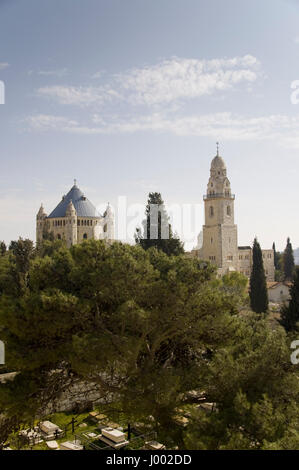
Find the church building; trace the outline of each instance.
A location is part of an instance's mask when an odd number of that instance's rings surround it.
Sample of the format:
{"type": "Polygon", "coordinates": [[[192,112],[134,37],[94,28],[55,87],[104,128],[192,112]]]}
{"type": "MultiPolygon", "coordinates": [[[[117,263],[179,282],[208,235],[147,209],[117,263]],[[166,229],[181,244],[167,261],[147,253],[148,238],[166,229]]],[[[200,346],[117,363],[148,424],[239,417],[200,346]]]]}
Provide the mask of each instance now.
{"type": "Polygon", "coordinates": [[[79,188],[75,181],[73,186],[67,194],[63,196],[60,202],[49,216],[46,214],[42,204],[39,210],[36,219],[36,241],[42,241],[44,232],[49,232],[53,234],[55,239],[61,239],[66,241],[68,247],[89,239],[103,239],[109,242],[114,240],[114,217],[109,203],[103,215],[99,214],[96,209],[79,188]]]}
{"type": "MultiPolygon", "coordinates": [[[[207,192],[204,196],[205,218],[205,223],[201,236],[202,244],[194,249],[192,253],[202,259],[209,261],[218,267],[218,274],[223,275],[230,272],[237,271],[243,274],[249,278],[251,273],[252,265],[252,248],[249,246],[238,246],[238,230],[234,218],[234,208],[235,196],[231,191],[231,186],[227,174],[226,165],[217,148],[217,154],[211,163],[210,176],[207,188],[207,192]]],[[[275,270],[274,265],[274,253],[272,249],[262,251],[265,273],[268,281],[274,281],[275,270]]]]}

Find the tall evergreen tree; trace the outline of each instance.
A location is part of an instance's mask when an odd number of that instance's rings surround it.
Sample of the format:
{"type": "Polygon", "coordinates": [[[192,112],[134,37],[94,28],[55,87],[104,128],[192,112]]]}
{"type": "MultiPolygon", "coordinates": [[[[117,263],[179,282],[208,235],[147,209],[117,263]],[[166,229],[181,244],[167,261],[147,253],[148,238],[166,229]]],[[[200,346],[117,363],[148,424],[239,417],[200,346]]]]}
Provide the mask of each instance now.
{"type": "Polygon", "coordinates": [[[281,313],[281,318],[280,322],[287,332],[297,330],[299,326],[299,267],[296,267],[295,272],[293,283],[290,289],[290,300],[289,304],[283,307],[281,313]]]}
{"type": "Polygon", "coordinates": [[[173,233],[171,225],[169,222],[169,217],[165,209],[164,202],[160,193],[154,192],[156,193],[149,193],[148,199],[145,212],[146,218],[143,222],[143,234],[140,229],[136,229],[135,239],[136,243],[142,246],[142,248],[146,250],[152,247],[155,247],[168,255],[178,255],[184,253],[183,243],[173,233]]]}
{"type": "Polygon", "coordinates": [[[253,247],[253,263],[251,275],[250,280],[250,302],[252,310],[257,313],[262,313],[268,311],[268,296],[266,280],[263,263],[262,253],[260,245],[255,237],[253,247]]]}
{"type": "Polygon", "coordinates": [[[15,291],[17,295],[21,294],[22,292],[27,286],[29,279],[28,273],[30,267],[30,263],[33,258],[35,253],[34,246],[32,240],[19,238],[19,241],[11,241],[9,248],[10,252],[10,257],[12,262],[10,268],[10,273],[12,277],[12,281],[11,288],[16,289],[15,291]]]}
{"type": "Polygon", "coordinates": [[[272,248],[274,252],[274,258],[275,276],[275,281],[283,281],[284,277],[284,273],[283,275],[281,264],[282,264],[282,255],[280,252],[276,251],[276,246],[274,241],[272,247],[272,248]]]}
{"type": "Polygon", "coordinates": [[[283,265],[284,279],[287,280],[292,280],[293,278],[295,265],[293,252],[292,245],[290,241],[290,238],[288,236],[287,243],[283,256],[283,265]]]}
{"type": "Polygon", "coordinates": [[[0,243],[0,255],[3,256],[4,256],[5,252],[6,254],[6,249],[7,249],[6,245],[4,241],[3,241],[1,242],[0,243]]]}
{"type": "Polygon", "coordinates": [[[276,270],[279,270],[279,254],[276,250],[276,246],[274,241],[272,247],[272,248],[274,252],[274,265],[276,270]]]}

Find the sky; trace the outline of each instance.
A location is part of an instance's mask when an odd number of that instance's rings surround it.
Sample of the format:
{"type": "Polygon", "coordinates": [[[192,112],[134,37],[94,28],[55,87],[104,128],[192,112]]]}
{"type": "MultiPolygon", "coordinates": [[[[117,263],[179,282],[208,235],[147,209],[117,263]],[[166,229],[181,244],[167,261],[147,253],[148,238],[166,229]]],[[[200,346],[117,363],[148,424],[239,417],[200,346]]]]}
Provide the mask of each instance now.
{"type": "Polygon", "coordinates": [[[201,216],[194,218],[194,226],[185,241],[187,250],[192,247],[203,222],[203,200],[209,176],[210,163],[216,152],[216,142],[225,161],[235,199],[235,220],[238,225],[239,245],[250,245],[256,235],[263,248],[271,248],[274,240],[278,250],[284,249],[288,235],[295,248],[299,246],[298,188],[299,184],[299,103],[299,40],[299,1],[289,0],[114,0],[0,0],[0,79],[5,88],[5,103],[0,105],[0,240],[10,241],[19,237],[35,239],[35,216],[42,202],[47,213],[51,212],[71,187],[75,178],[87,197],[98,207],[110,202],[117,212],[119,198],[126,198],[129,219],[134,226],[134,206],[144,207],[149,191],[159,191],[167,205],[193,205],[201,216]]]}

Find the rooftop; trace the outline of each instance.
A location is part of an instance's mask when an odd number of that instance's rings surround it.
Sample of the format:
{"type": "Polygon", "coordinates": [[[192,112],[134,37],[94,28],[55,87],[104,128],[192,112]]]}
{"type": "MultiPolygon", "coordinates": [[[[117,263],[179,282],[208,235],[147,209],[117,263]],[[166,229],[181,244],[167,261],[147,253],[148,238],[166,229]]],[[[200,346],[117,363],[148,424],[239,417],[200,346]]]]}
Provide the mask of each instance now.
{"type": "Polygon", "coordinates": [[[69,203],[72,202],[76,210],[77,216],[82,217],[86,217],[97,218],[101,216],[91,202],[85,197],[83,193],[78,187],[76,183],[71,189],[67,194],[67,195],[63,197],[61,201],[51,213],[47,218],[56,218],[65,217],[67,208],[69,203]]]}

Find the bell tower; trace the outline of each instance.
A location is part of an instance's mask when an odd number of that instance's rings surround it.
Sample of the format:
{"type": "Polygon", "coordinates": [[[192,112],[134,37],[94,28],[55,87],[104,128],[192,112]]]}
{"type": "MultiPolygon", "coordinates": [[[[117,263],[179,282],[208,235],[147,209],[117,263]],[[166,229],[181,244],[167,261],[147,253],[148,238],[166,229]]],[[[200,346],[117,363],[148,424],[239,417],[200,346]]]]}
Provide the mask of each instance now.
{"type": "Polygon", "coordinates": [[[207,193],[204,197],[205,213],[205,224],[203,227],[203,238],[202,257],[219,268],[219,274],[224,274],[230,271],[238,271],[238,254],[237,225],[234,224],[234,203],[235,195],[231,193],[230,181],[227,177],[227,172],[225,162],[219,154],[218,142],[217,144],[217,153],[211,163],[210,176],[207,188],[207,193]]]}

